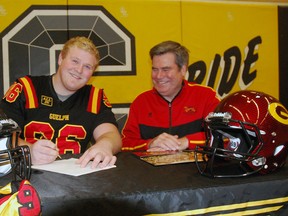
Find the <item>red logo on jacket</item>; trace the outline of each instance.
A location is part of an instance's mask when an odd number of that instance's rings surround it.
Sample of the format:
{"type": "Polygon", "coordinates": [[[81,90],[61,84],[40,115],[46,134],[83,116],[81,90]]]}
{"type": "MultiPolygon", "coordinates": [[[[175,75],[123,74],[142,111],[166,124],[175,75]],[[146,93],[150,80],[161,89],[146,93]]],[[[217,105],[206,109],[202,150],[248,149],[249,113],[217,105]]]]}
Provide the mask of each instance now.
{"type": "Polygon", "coordinates": [[[195,113],[196,111],[197,110],[193,107],[189,107],[185,106],[184,109],[185,112],[188,113],[195,113]]]}

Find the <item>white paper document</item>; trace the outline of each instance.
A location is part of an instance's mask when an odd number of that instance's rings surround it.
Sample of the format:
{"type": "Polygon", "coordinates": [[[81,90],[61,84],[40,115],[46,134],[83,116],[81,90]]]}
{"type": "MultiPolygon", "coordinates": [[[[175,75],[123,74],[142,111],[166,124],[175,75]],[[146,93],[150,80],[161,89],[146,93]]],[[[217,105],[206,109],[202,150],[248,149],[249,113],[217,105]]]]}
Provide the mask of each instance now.
{"type": "Polygon", "coordinates": [[[91,168],[91,163],[93,162],[89,162],[87,166],[83,168],[82,168],[79,166],[81,165],[76,163],[77,159],[75,158],[69,158],[71,159],[67,159],[57,160],[49,164],[39,165],[32,165],[32,167],[33,169],[49,171],[63,174],[75,176],[78,176],[90,173],[117,167],[115,165],[103,168],[91,168]]]}

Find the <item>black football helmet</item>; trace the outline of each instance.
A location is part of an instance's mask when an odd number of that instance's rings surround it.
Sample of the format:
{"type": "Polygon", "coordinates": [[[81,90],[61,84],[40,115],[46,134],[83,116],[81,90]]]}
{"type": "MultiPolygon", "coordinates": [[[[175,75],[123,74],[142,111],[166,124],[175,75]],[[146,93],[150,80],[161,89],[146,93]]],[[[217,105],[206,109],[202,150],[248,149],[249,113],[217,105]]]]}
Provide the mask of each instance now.
{"type": "Polygon", "coordinates": [[[201,159],[205,158],[203,163],[200,161],[195,153],[195,159],[198,170],[203,175],[213,177],[237,177],[250,175],[254,173],[266,174],[276,171],[285,164],[288,152],[288,111],[278,100],[271,96],[262,92],[243,90],[231,94],[224,98],[216,108],[214,112],[209,114],[204,121],[206,134],[206,144],[197,146],[195,151],[201,155],[201,159]]]}
{"type": "Polygon", "coordinates": [[[13,173],[13,180],[21,179],[25,179],[29,180],[31,175],[31,159],[30,150],[28,146],[18,146],[18,136],[20,129],[17,123],[11,119],[8,119],[5,113],[0,109],[0,177],[4,176],[11,172],[13,173]]]}

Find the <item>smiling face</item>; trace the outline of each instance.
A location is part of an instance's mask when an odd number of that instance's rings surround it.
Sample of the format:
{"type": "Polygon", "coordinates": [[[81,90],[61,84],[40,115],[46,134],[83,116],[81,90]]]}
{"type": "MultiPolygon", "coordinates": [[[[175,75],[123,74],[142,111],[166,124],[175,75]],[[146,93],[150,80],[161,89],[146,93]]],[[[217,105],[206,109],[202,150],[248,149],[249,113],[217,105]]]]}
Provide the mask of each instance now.
{"type": "Polygon", "coordinates": [[[57,72],[54,77],[53,82],[54,87],[57,94],[64,95],[68,95],[72,94],[84,86],[88,82],[92,75],[98,64],[97,60],[94,55],[87,51],[77,47],[78,46],[71,46],[69,49],[64,58],[62,52],[59,56],[58,63],[59,67],[57,72]]]}
{"type": "Polygon", "coordinates": [[[180,91],[182,84],[183,79],[187,70],[187,66],[182,66],[180,69],[176,63],[175,56],[173,53],[169,52],[167,53],[153,56],[152,63],[152,78],[153,84],[155,88],[166,100],[171,101],[177,94],[180,91]]]}

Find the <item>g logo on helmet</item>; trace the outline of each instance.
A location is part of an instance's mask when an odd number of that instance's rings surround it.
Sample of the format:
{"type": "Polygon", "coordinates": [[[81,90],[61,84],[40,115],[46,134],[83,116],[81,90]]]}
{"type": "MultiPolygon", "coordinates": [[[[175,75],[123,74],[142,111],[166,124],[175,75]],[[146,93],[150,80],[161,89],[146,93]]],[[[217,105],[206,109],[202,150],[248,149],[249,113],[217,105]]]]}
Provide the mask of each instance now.
{"type": "Polygon", "coordinates": [[[282,104],[274,102],[275,103],[271,103],[268,108],[269,113],[279,122],[283,124],[288,125],[288,112],[287,110],[282,104]]]}

